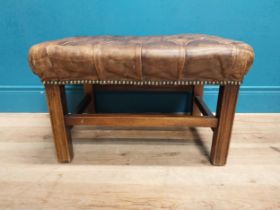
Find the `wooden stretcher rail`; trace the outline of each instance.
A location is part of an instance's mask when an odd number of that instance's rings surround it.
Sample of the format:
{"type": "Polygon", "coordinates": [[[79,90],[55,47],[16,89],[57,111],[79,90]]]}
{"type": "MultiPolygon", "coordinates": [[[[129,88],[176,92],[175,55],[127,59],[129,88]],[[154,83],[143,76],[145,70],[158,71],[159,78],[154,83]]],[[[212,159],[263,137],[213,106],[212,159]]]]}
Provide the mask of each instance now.
{"type": "Polygon", "coordinates": [[[176,114],[149,114],[151,115],[145,114],[66,114],[65,117],[65,121],[68,126],[77,125],[84,125],[107,126],[122,126],[127,127],[125,126],[134,127],[161,127],[170,126],[174,127],[179,126],[208,127],[214,128],[217,127],[217,118],[213,117],[192,116],[188,115],[176,114]]]}
{"type": "Polygon", "coordinates": [[[76,113],[75,111],[76,114],[80,114],[84,112],[90,103],[91,101],[91,97],[89,95],[85,95],[84,97],[78,105],[76,109],[76,113]]]}
{"type": "Polygon", "coordinates": [[[204,116],[213,117],[214,117],[213,113],[211,111],[208,107],[206,103],[203,101],[202,97],[198,96],[195,96],[195,102],[200,111],[204,116]]]}
{"type": "MultiPolygon", "coordinates": [[[[215,117],[211,111],[208,107],[206,103],[204,102],[202,97],[200,96],[195,96],[194,99],[194,101],[199,110],[202,114],[203,116],[214,117],[215,117]]],[[[211,129],[214,133],[214,128],[212,127],[211,128],[211,129]]]]}

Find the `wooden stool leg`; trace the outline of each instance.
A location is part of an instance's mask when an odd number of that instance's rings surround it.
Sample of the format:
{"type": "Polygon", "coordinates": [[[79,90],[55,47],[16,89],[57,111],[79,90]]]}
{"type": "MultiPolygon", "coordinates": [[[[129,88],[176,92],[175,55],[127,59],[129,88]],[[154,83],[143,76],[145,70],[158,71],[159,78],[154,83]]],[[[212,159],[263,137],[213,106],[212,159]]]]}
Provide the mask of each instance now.
{"type": "Polygon", "coordinates": [[[200,116],[201,114],[201,113],[195,102],[194,98],[195,96],[199,96],[203,97],[203,93],[204,87],[203,85],[194,85],[193,88],[192,106],[192,115],[195,116],[200,116]]]}
{"type": "Polygon", "coordinates": [[[67,112],[67,107],[65,93],[64,86],[58,85],[45,85],[45,88],[47,97],[50,116],[53,134],[56,150],[58,161],[66,163],[71,161],[73,156],[73,149],[70,129],[67,125],[66,127],[64,116],[67,112]]]}
{"type": "Polygon", "coordinates": [[[235,112],[238,95],[239,90],[239,86],[233,86],[229,85],[227,86],[220,86],[218,100],[216,115],[218,119],[218,126],[214,130],[212,145],[211,151],[210,160],[213,165],[221,166],[226,164],[230,141],[235,112]]]}
{"type": "Polygon", "coordinates": [[[86,84],[85,86],[84,84],[84,89],[85,95],[86,95],[90,96],[91,100],[91,101],[88,107],[87,111],[90,113],[94,113],[96,112],[96,108],[95,99],[96,101],[95,95],[94,86],[90,84],[86,84]]]}

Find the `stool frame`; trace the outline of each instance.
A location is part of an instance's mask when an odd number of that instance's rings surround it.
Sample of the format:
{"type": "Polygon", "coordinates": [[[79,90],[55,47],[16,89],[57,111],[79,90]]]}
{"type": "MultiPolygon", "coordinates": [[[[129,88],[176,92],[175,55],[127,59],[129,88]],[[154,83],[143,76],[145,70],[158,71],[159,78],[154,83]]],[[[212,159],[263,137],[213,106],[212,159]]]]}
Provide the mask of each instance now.
{"type": "Polygon", "coordinates": [[[71,133],[71,128],[76,125],[109,126],[123,126],[147,128],[156,127],[177,127],[181,126],[200,127],[207,127],[211,128],[213,132],[213,136],[210,157],[210,161],[213,165],[222,166],[226,164],[230,142],[235,112],[240,85],[220,85],[217,106],[215,115],[212,113],[203,100],[203,85],[173,86],[159,86],[153,87],[149,86],[115,85],[96,85],[88,84],[84,85],[84,89],[85,95],[74,114],[68,113],[64,85],[58,84],[45,84],[45,88],[47,97],[55,147],[58,161],[62,163],[70,163],[73,157],[73,149],[71,133]],[[111,89],[117,91],[135,91],[139,90],[150,91],[192,91],[192,113],[190,114],[101,114],[95,113],[95,92],[98,88],[107,89],[111,89]]]}

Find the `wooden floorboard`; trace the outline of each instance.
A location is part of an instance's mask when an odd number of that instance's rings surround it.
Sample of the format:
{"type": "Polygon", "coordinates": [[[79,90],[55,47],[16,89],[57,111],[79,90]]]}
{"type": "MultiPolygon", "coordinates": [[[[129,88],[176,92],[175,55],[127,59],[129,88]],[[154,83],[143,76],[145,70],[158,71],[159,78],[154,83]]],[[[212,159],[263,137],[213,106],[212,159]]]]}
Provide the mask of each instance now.
{"type": "Polygon", "coordinates": [[[48,114],[0,114],[0,209],[111,209],[184,209],[205,210],[216,209],[235,210],[240,209],[265,210],[280,209],[280,114],[238,114],[234,125],[232,141],[227,165],[223,167],[215,167],[210,165],[208,160],[211,143],[211,137],[212,131],[208,128],[149,129],[139,130],[87,127],[78,127],[73,129],[74,150],[75,154],[72,164],[58,164],[56,160],[48,114]]]}

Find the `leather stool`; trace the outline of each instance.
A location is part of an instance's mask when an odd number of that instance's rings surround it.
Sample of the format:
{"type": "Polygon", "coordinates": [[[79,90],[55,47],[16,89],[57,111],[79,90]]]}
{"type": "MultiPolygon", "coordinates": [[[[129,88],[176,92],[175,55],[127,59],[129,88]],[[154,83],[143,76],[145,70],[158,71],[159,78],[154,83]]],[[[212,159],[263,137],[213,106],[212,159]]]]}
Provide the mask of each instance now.
{"type": "Polygon", "coordinates": [[[73,156],[71,134],[70,129],[75,125],[118,126],[145,127],[180,126],[193,126],[210,127],[213,131],[213,139],[210,158],[212,165],[224,165],[227,158],[239,88],[244,77],[253,63],[254,57],[253,49],[247,44],[240,42],[207,35],[173,35],[171,36],[145,36],[141,37],[123,36],[106,36],[76,37],[41,43],[32,47],[29,52],[29,62],[33,72],[39,76],[45,86],[58,161],[63,162],[70,162],[73,156]],[[192,115],[184,114],[108,114],[88,113],[83,112],[90,104],[94,104],[94,87],[107,88],[118,90],[191,90],[193,95],[192,110],[192,115]],[[73,114],[68,113],[64,85],[84,84],[85,96],[78,107],[77,113],[73,114]],[[219,85],[219,93],[216,113],[214,116],[203,100],[203,85],[219,85]]]}

